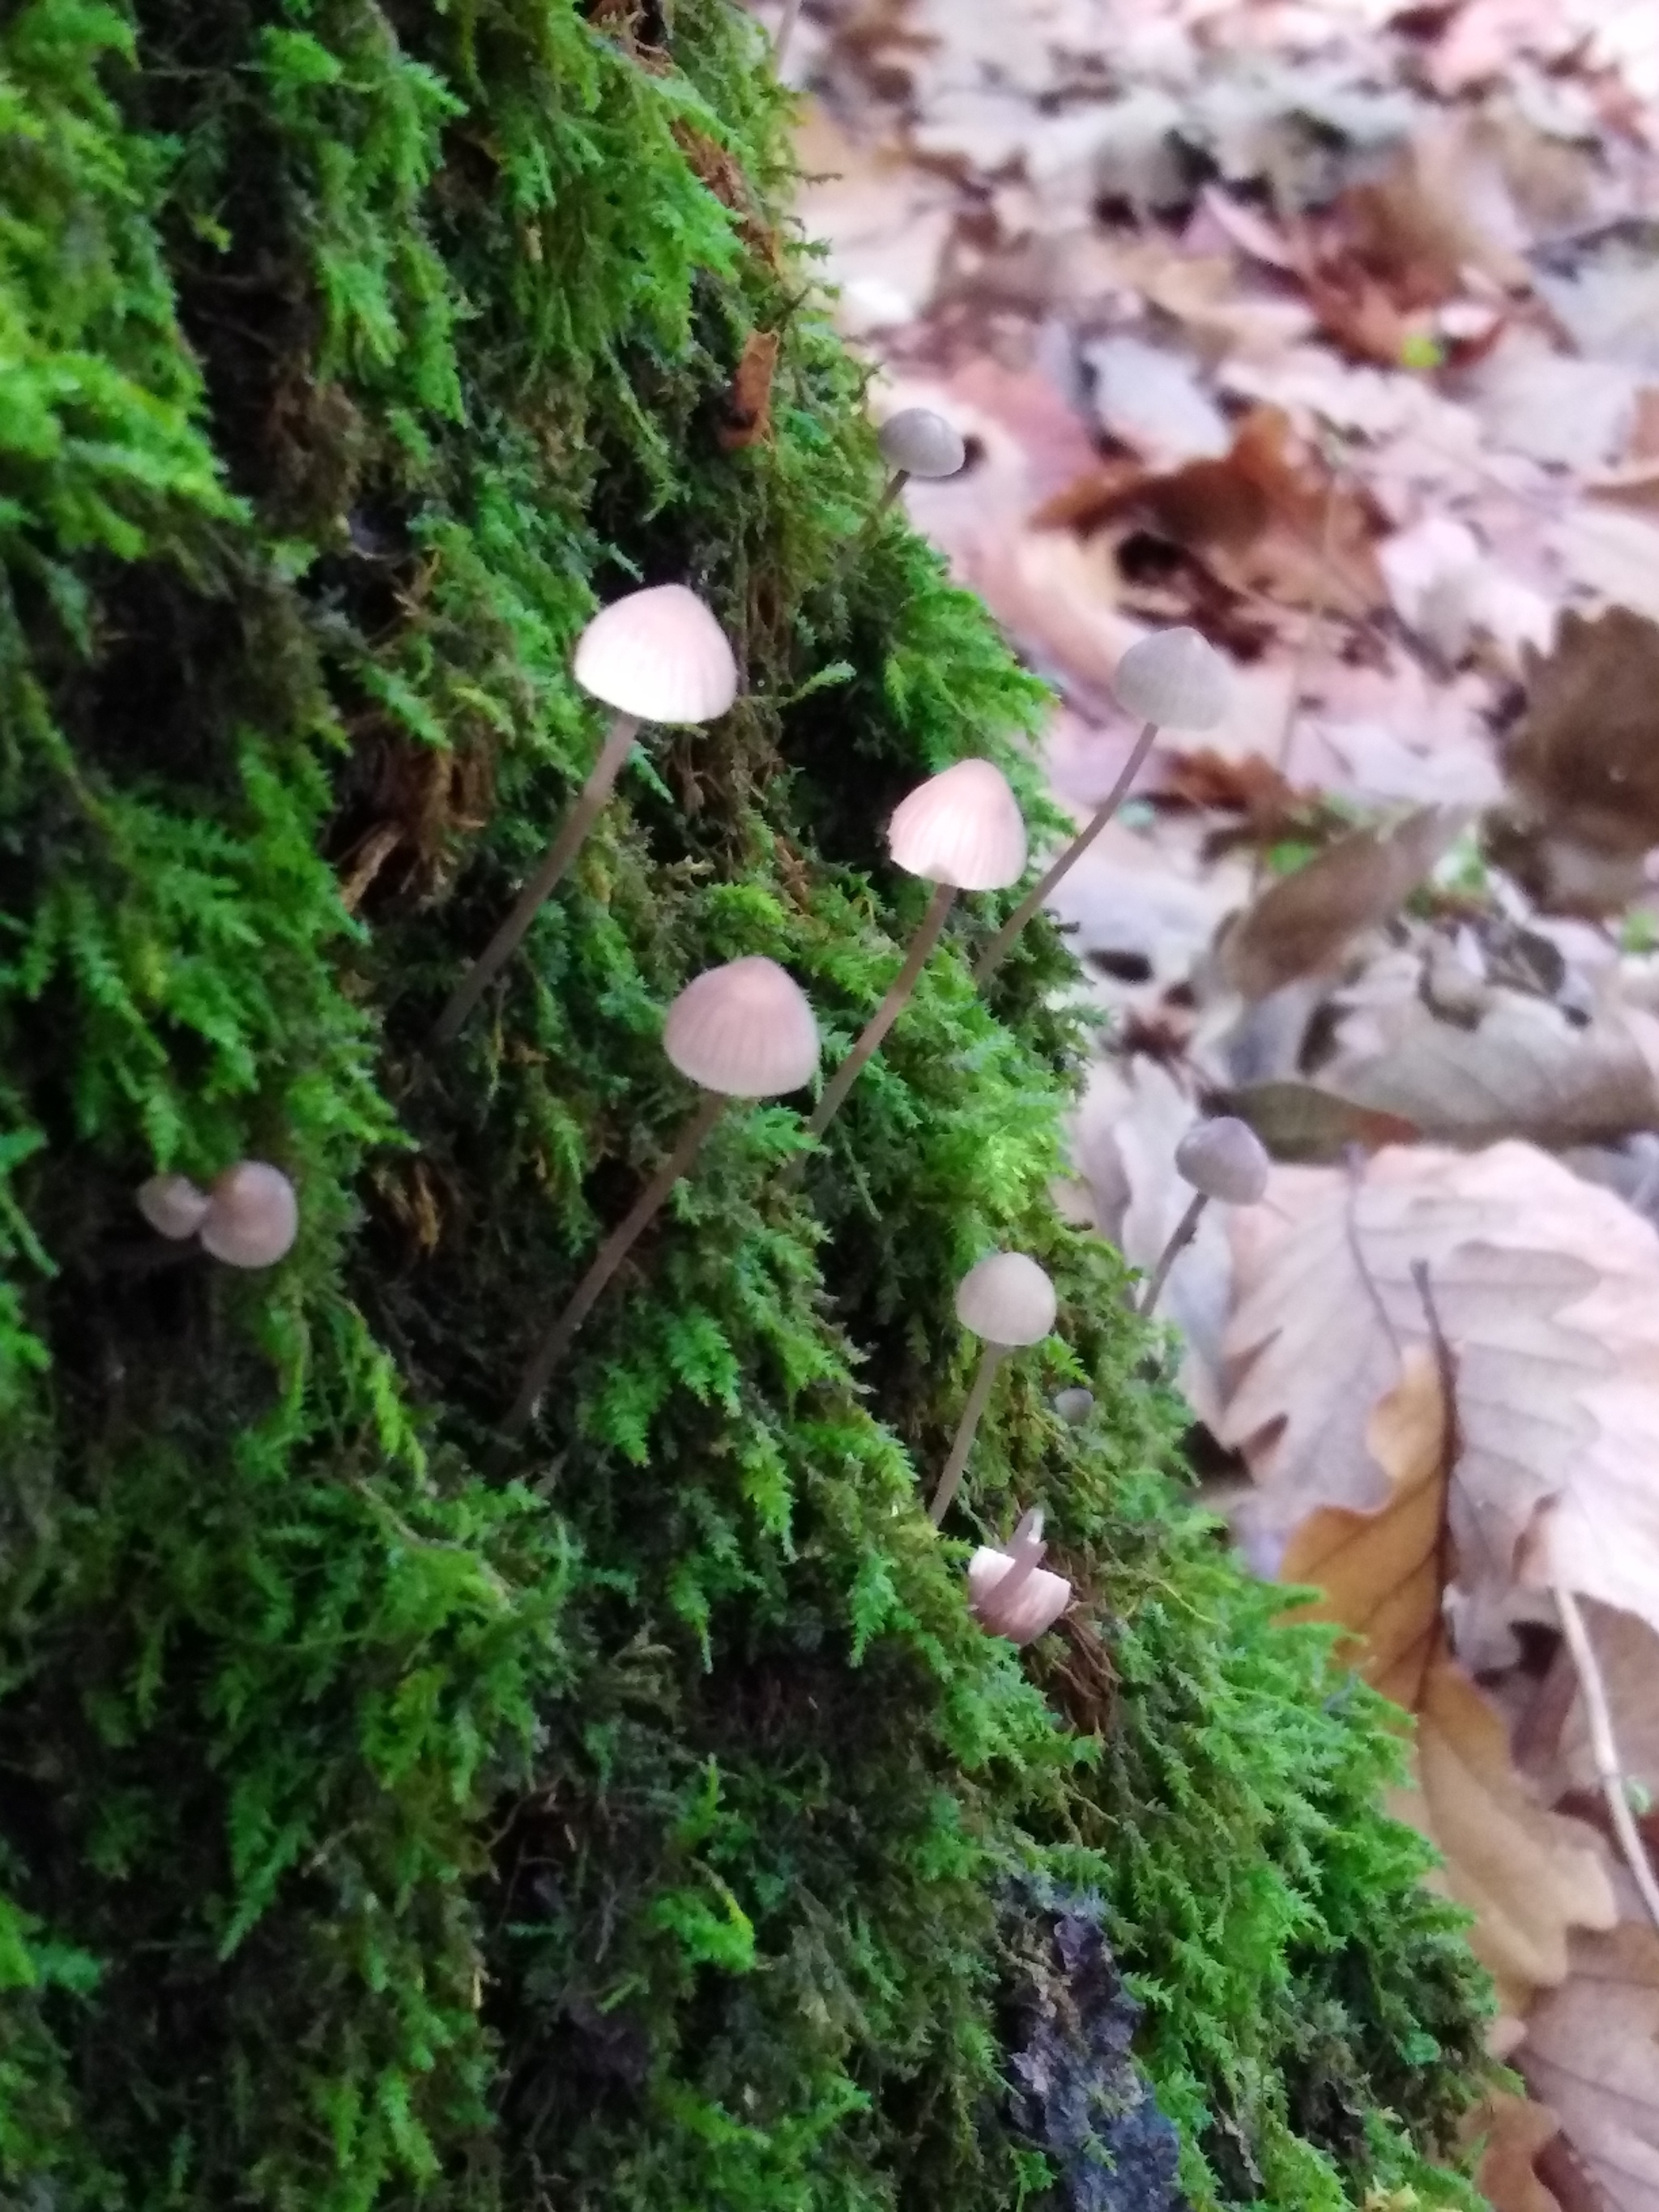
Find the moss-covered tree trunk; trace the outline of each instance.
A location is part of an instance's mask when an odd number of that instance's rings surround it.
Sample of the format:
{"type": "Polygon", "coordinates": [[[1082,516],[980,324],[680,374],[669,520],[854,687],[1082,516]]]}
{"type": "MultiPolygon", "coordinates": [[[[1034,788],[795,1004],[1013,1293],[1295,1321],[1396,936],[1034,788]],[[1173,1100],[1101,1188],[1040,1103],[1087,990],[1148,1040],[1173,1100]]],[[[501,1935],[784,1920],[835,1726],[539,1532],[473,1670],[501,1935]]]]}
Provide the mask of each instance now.
{"type": "Polygon", "coordinates": [[[663,1006],[701,967],[751,951],[787,966],[842,1050],[886,987],[927,894],[885,865],[879,825],[918,777],[971,751],[1001,760],[1042,821],[1018,747],[1042,696],[896,517],[861,537],[880,482],[858,372],[830,333],[787,214],[784,113],[755,25],[725,0],[13,0],[0,8],[0,2199],[40,2212],[514,2207],[525,2212],[855,2212],[1101,2203],[1006,2076],[1036,2006],[1069,2052],[1074,2102],[1112,2078],[1053,1930],[1067,1914],[1100,1996],[1099,1929],[1147,2006],[1139,2043],[1198,2197],[1333,2208],[1406,2174],[1464,2097],[1481,2000],[1450,1917],[1415,1888],[1419,1847],[1371,1809],[1390,1742],[1311,1632],[1284,1632],[1171,1487],[1178,1411],[1121,1305],[1116,1260],[1062,1229],[1045,1200],[1078,1038],[1049,1006],[1066,957],[1040,927],[981,1003],[968,962],[1008,902],[964,900],[911,1008],[798,1182],[799,1101],[730,1114],[516,1443],[500,1427],[535,1337],[659,1159],[690,1102],[658,1044],[663,1006]],[[452,1049],[428,1042],[443,1000],[500,920],[593,757],[603,720],[566,672],[592,608],[639,580],[690,582],[736,641],[745,689],[718,724],[650,740],[526,945],[452,1049]],[[1036,1253],[1061,1286],[1060,1339],[1006,1368],[943,1540],[921,1510],[969,1383],[953,1283],[994,1246],[1036,1253]],[[300,1191],[300,1243],[278,1267],[241,1273],[148,1232],[134,1192],[158,1170],[207,1178],[243,1157],[276,1163],[300,1191]],[[965,1542],[1040,1501],[1081,1601],[1069,1624],[1027,1656],[980,1632],[963,1607],[965,1542]],[[1097,1413],[1067,1429],[1048,1396],[1084,1381],[1097,1413]]]}

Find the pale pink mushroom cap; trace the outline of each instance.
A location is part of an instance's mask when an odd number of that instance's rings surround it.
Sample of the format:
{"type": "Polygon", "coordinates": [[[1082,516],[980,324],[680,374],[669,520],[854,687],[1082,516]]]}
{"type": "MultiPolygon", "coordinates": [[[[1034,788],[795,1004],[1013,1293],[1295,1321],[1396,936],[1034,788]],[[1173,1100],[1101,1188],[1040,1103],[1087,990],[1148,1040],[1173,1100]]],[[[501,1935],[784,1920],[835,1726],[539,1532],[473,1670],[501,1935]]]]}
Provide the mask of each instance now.
{"type": "Polygon", "coordinates": [[[1057,1300],[1054,1285],[1046,1272],[1026,1255],[999,1252],[981,1260],[961,1279],[955,1298],[957,1316],[964,1327],[986,1341],[1006,1348],[1037,1344],[1051,1332],[1056,1317],[1057,1300]]]}
{"type": "Polygon", "coordinates": [[[224,1172],[211,1185],[207,1213],[200,1230],[202,1245],[212,1256],[234,1267],[260,1270],[277,1263],[291,1249],[298,1233],[298,1200],[292,1182],[281,1170],[264,1162],[243,1161],[224,1172]]]}
{"type": "Polygon", "coordinates": [[[985,1546],[976,1550],[969,1569],[969,1608],[987,1629],[1022,1647],[1034,1641],[1057,1620],[1071,1601],[1073,1592],[1069,1581],[1039,1566],[1045,1547],[1042,1540],[1042,1514],[1038,1510],[1024,1516],[1006,1550],[985,1546]]]}
{"type": "Polygon", "coordinates": [[[1027,831],[1013,793],[1002,772],[988,760],[972,757],[957,763],[911,791],[894,811],[888,830],[889,849],[896,866],[923,879],[973,891],[1005,888],[1015,883],[1026,868],[1027,831]]]}
{"type": "Polygon", "coordinates": [[[150,1226],[163,1237],[176,1242],[196,1236],[210,1212],[210,1200],[208,1194],[189,1178],[176,1173],[149,1178],[136,1194],[137,1206],[150,1226]]]}
{"type": "Polygon", "coordinates": [[[799,987],[780,966],[764,957],[749,956],[706,971],[693,980],[672,1002],[665,1018],[662,1046],[676,1069],[707,1091],[741,1098],[781,1096],[805,1086],[817,1066],[820,1046],[817,1028],[810,1004],[799,987]]]}
{"type": "Polygon", "coordinates": [[[737,695],[738,670],[729,641],[705,604],[688,588],[677,584],[652,587],[631,593],[604,608],[586,627],[575,647],[572,673],[586,690],[615,709],[651,723],[689,725],[711,721],[729,710],[737,695]]]}

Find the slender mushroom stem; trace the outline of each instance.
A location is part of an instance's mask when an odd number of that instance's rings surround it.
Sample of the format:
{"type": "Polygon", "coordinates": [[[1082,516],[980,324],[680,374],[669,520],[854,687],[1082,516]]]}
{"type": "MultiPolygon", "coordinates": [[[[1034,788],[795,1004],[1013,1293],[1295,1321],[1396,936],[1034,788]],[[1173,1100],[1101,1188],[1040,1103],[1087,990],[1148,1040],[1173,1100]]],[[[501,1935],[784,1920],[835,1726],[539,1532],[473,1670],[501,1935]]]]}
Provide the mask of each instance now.
{"type": "Polygon", "coordinates": [[[799,15],[801,0],[786,0],[774,44],[773,64],[775,74],[781,74],[799,15]]]}
{"type": "Polygon", "coordinates": [[[537,870],[525,885],[506,920],[453,993],[434,1031],[434,1043],[442,1047],[453,1042],[489,985],[517,949],[536,914],[563,876],[605,803],[632,747],[640,726],[638,717],[619,712],[614,719],[602,750],[575,802],[537,870]]]}
{"type": "Polygon", "coordinates": [[[935,1528],[941,1525],[958,1489],[977,1429],[987,1404],[999,1367],[1009,1347],[987,1342],[948,1459],[938,1482],[928,1510],[930,1521],[935,1528]]]}
{"type": "Polygon", "coordinates": [[[910,996],[921,971],[942,933],[957,892],[954,885],[937,884],[926,914],[912,941],[902,967],[876,1012],[828,1083],[807,1124],[807,1133],[814,1139],[821,1137],[848,1095],[863,1067],[878,1048],[910,996]]]}
{"type": "Polygon", "coordinates": [[[1659,1927],[1659,1891],[1643,1839],[1632,1814],[1604,1685],[1587,1626],[1575,1595],[1562,1584],[1552,1584],[1552,1594],[1577,1675],[1597,1775],[1624,1858],[1654,1926],[1659,1927]]]}
{"type": "Polygon", "coordinates": [[[582,1324],[626,1256],[688,1168],[729,1101],[720,1094],[707,1092],[631,1210],[600,1249],[569,1302],[543,1340],[527,1369],[516,1399],[504,1422],[506,1435],[520,1436],[532,1417],[547,1383],[582,1324]]]}
{"type": "Polygon", "coordinates": [[[1024,1516],[1013,1533],[1005,1554],[1010,1565],[985,1593],[985,1602],[988,1607],[994,1601],[1005,1603],[1017,1595],[1039,1568],[1046,1552],[1046,1545],[1031,1526],[1031,1516],[1024,1516]]]}
{"type": "Polygon", "coordinates": [[[1207,1194],[1198,1191],[1191,1199],[1145,1285],[1135,1310],[1143,1317],[1150,1316],[1168,1279],[1176,1259],[1194,1236],[1200,1218],[1209,1201],[1207,1194]]]}
{"type": "Polygon", "coordinates": [[[1021,932],[1046,902],[1055,888],[1102,833],[1127,794],[1146,758],[1159,726],[1149,721],[1145,725],[1110,793],[1084,829],[1018,905],[983,951],[975,970],[975,983],[982,986],[998,969],[1021,932]]]}

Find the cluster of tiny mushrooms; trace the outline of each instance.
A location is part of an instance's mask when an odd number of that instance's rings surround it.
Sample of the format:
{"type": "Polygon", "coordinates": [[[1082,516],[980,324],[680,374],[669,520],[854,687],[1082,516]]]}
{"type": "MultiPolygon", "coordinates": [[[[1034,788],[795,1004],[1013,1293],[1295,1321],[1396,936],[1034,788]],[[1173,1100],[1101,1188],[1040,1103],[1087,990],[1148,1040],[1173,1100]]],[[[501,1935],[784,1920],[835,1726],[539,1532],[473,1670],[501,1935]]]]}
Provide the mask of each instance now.
{"type": "MultiPolygon", "coordinates": [[[[436,1044],[453,1042],[574,861],[644,726],[704,725],[727,713],[737,697],[740,676],[727,638],[702,600],[681,584],[641,588],[604,607],[581,634],[572,662],[575,682],[612,711],[610,730],[580,792],[505,921],[454,990],[434,1029],[436,1044]]],[[[808,1085],[820,1064],[820,1032],[806,995],[775,961],[749,955],[698,974],[667,1007],[661,1041],[666,1059],[700,1093],[680,1133],[538,1345],[504,1427],[521,1434],[577,1331],[732,1101],[781,1097],[808,1085]]],[[[927,906],[890,988],[823,1088],[805,1126],[810,1139],[820,1139],[907,1003],[960,894],[1009,889],[1027,867],[1027,831],[1012,788],[993,762],[969,757],[929,778],[898,804],[887,829],[888,852],[897,867],[933,886],[927,906]]],[[[1143,726],[1112,791],[988,942],[973,970],[981,985],[1117,811],[1160,727],[1200,730],[1220,721],[1229,703],[1227,665],[1195,630],[1180,627],[1147,636],[1123,654],[1113,683],[1117,699],[1143,726]]],[[[177,1173],[152,1177],[137,1194],[143,1216],[163,1237],[197,1241],[216,1260],[242,1269],[273,1266],[294,1245],[300,1218],[293,1183],[274,1165],[250,1159],[230,1167],[205,1190],[177,1173]]],[[[1054,1327],[1057,1295],[1046,1271],[1024,1254],[1000,1251],[980,1260],[957,1285],[957,1317],[984,1346],[950,1455],[933,1493],[928,1517],[939,1526],[957,1492],[999,1366],[1010,1352],[1042,1342],[1054,1327]]],[[[1070,1583],[1041,1568],[1042,1515],[1023,1516],[1005,1548],[980,1547],[969,1567],[969,1606],[986,1628],[1021,1645],[1044,1633],[1070,1603],[1070,1583]]],[[[1267,1157],[1243,1122],[1214,1119],[1196,1124],[1181,1145],[1176,1163],[1195,1194],[1144,1288],[1139,1310],[1148,1314],[1206,1202],[1255,1203],[1266,1183],[1267,1157]]],[[[890,508],[909,477],[948,477],[963,467],[965,448],[955,428],[929,410],[908,409],[889,418],[878,438],[890,473],[872,520],[890,508]]],[[[1058,1393],[1054,1407],[1068,1421],[1087,1419],[1091,1394],[1075,1389],[1058,1393]]]]}

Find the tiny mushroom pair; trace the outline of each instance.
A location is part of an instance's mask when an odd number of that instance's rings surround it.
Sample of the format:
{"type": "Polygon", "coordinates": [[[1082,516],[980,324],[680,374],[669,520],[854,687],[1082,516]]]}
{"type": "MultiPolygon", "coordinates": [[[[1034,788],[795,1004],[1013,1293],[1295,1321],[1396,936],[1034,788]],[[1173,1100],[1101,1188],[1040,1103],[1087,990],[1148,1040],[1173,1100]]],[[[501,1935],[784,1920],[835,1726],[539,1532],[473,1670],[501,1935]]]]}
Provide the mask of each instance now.
{"type": "Polygon", "coordinates": [[[195,1238],[213,1258],[236,1268],[254,1270],[272,1267],[291,1249],[298,1233],[298,1205],[294,1186],[286,1174],[265,1162],[244,1161],[222,1172],[206,1190],[180,1174],[154,1176],[139,1187],[136,1203],[153,1229],[170,1241],[183,1242],[195,1238]]]}

